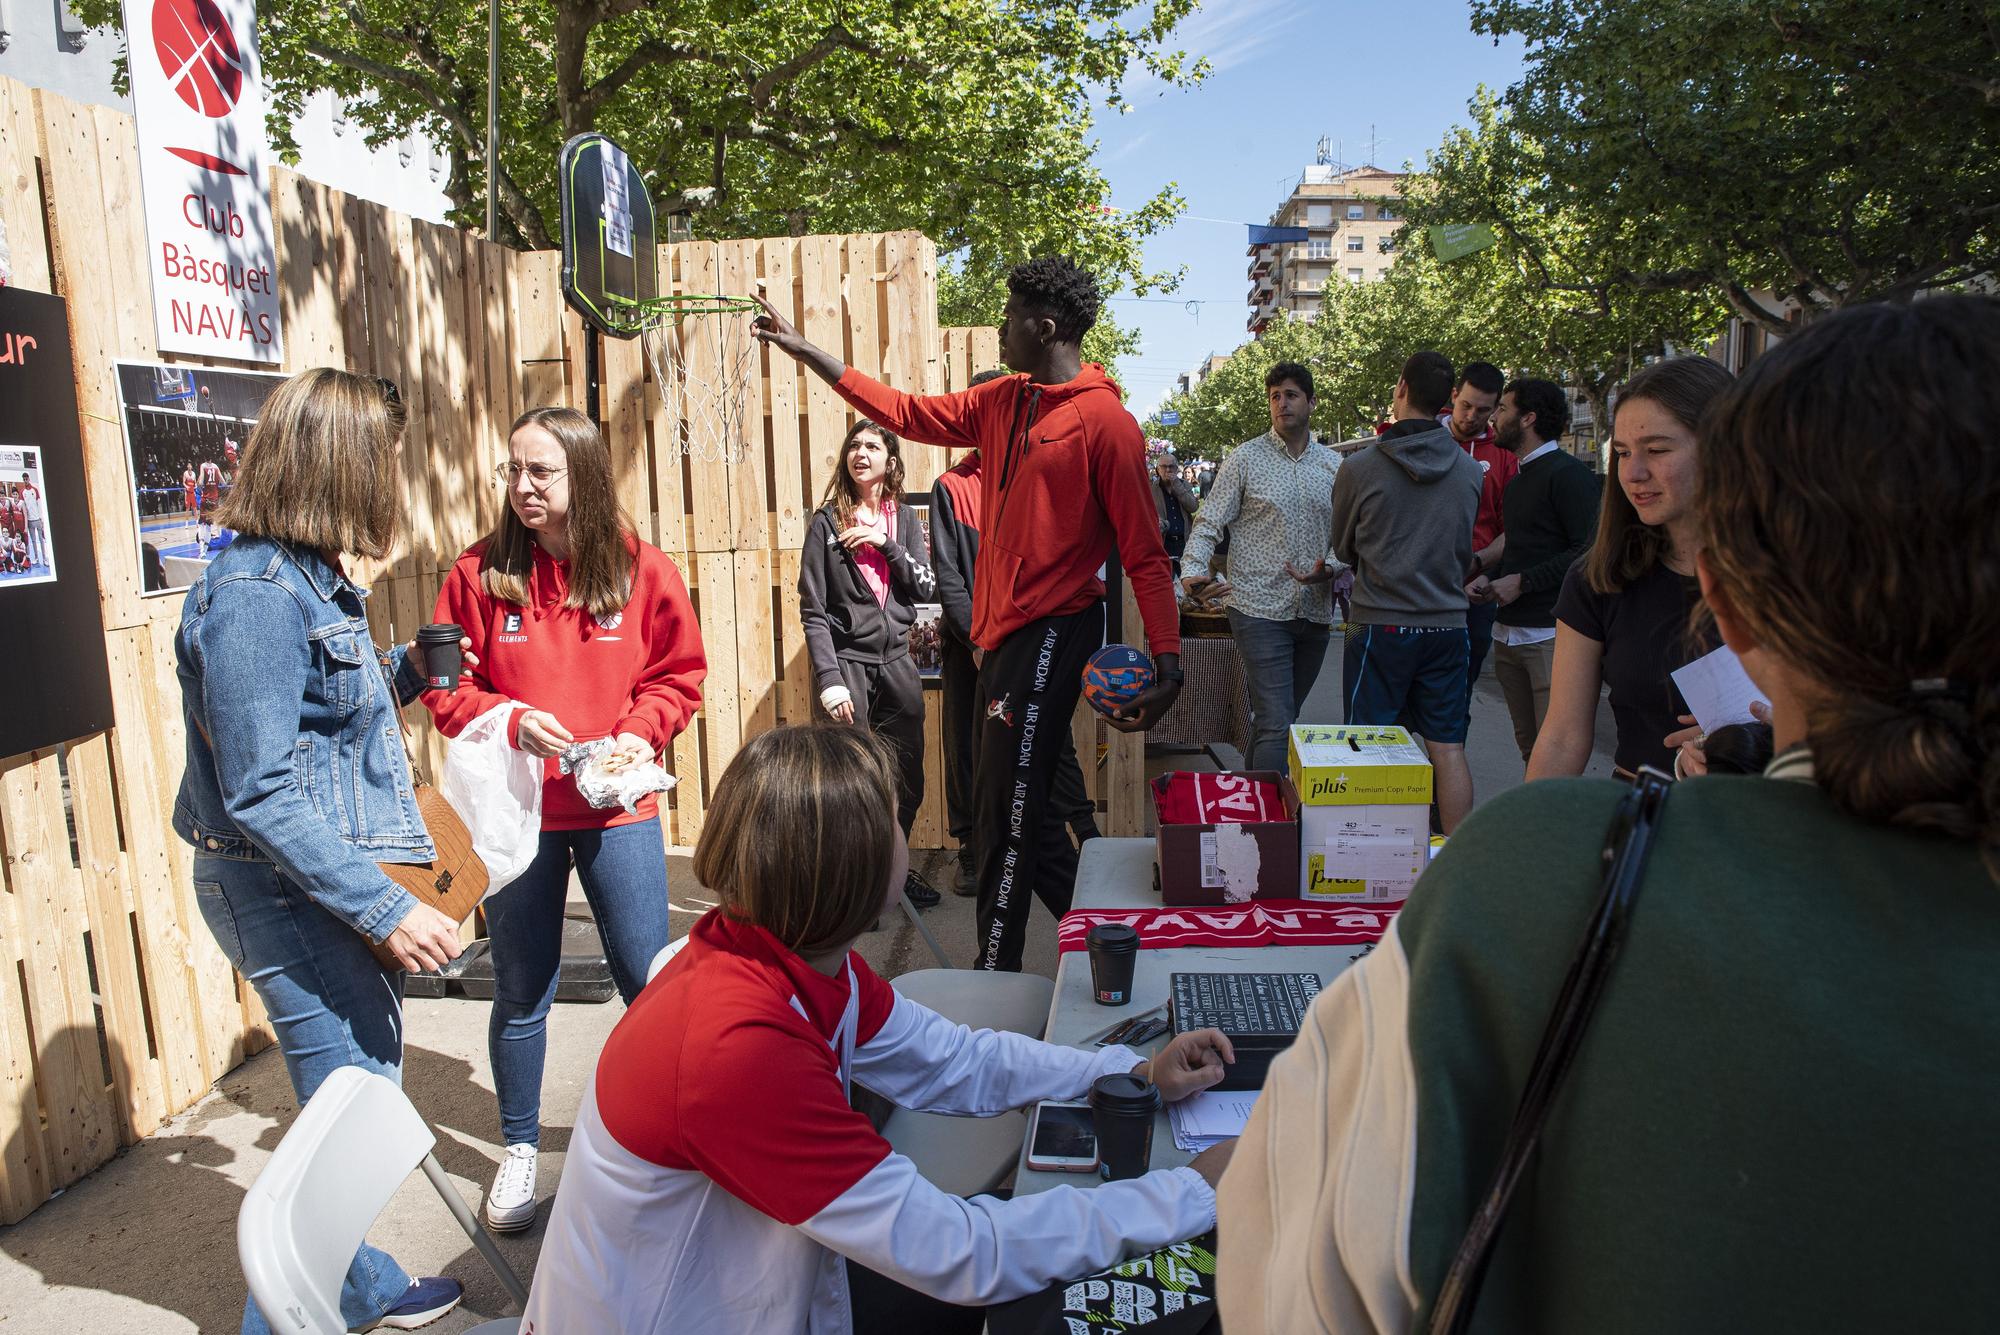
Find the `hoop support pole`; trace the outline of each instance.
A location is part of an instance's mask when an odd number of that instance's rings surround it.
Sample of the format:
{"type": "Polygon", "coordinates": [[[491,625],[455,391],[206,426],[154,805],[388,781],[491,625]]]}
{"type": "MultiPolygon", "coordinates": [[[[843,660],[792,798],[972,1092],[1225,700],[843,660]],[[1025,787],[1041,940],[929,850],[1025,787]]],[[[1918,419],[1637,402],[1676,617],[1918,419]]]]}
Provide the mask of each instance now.
{"type": "Polygon", "coordinates": [[[585,383],[586,413],[593,425],[600,423],[600,378],[599,359],[601,334],[587,323],[584,327],[585,343],[585,383]]]}

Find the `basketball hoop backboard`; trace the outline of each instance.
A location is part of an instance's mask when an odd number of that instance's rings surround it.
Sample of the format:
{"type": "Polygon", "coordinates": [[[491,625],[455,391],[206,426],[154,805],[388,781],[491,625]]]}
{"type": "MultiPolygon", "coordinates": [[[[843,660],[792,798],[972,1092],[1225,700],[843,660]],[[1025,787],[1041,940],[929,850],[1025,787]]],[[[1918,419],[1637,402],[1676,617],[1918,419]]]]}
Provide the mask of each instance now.
{"type": "Polygon", "coordinates": [[[568,140],[559,158],[562,262],[561,285],[565,300],[596,328],[614,337],[632,339],[645,328],[644,305],[659,296],[657,235],[652,197],[638,168],[621,148],[602,134],[586,133],[568,140]]]}

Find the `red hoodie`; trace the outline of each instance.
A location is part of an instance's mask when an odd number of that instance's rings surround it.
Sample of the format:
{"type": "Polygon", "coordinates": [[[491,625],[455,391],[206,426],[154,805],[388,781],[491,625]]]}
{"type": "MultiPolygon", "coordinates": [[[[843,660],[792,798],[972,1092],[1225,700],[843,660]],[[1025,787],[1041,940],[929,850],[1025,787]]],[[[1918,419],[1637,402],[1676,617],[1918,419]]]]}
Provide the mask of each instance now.
{"type": "Polygon", "coordinates": [[[1024,373],[1003,377],[958,393],[922,398],[889,388],[849,367],[835,389],[864,415],[917,442],[982,450],[981,540],[974,584],[973,640],[989,652],[1031,621],[1079,612],[1105,594],[1097,573],[1115,544],[1135,592],[1152,653],[1179,653],[1178,611],[1146,468],[1144,435],[1100,365],[1086,364],[1077,378],[1057,385],[1032,384],[1024,373]]]}
{"type": "MultiPolygon", "coordinates": [[[[462,672],[456,692],[425,692],[423,699],[444,735],[454,737],[482,713],[511,699],[549,712],[581,742],[629,731],[663,749],[686,726],[700,705],[706,662],[699,628],[682,575],[667,556],[652,546],[630,538],[635,554],[631,596],[624,611],[602,620],[584,610],[566,607],[568,561],[554,561],[536,546],[527,607],[497,600],[485,591],[479,574],[484,542],[463,552],[448,573],[437,603],[435,620],[462,625],[480,665],[462,672]]],[[[543,830],[603,828],[646,820],[657,814],[657,800],[647,797],[634,813],[590,807],[553,757],[544,762],[543,830]]],[[[509,719],[508,741],[517,747],[521,710],[509,719]]]]}

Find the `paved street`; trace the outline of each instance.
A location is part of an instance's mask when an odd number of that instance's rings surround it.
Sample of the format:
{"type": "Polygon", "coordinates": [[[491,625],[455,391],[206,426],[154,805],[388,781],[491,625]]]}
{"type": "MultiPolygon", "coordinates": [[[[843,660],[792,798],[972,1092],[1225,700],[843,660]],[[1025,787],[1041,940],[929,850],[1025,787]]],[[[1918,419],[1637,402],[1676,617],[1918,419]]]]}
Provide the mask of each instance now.
{"type": "MultiPolygon", "coordinates": [[[[236,1330],[242,1292],[235,1252],[235,1217],[245,1189],[266,1161],[291,1113],[291,1094],[279,1053],[271,1048],[229,1074],[209,1097],[0,1236],[0,1331],[116,1331],[139,1335],[236,1330]]],[[[487,1008],[481,1001],[413,999],[407,1007],[406,1089],[438,1134],[438,1156],[468,1202],[479,1202],[500,1150],[485,1044],[487,1008]]],[[[467,1302],[452,1316],[426,1329],[446,1335],[505,1312],[505,1295],[420,1174],[407,1182],[370,1237],[415,1273],[448,1273],[467,1284],[467,1302]]],[[[623,1008],[616,1001],[600,1005],[559,1005],[552,1016],[543,1105],[542,1195],[555,1192],[570,1124],[596,1055],[623,1008]]],[[[1477,794],[1483,799],[1522,780],[1504,704],[1489,673],[1476,695],[1470,750],[1477,794]]],[[[933,964],[919,937],[898,915],[861,944],[862,955],[886,977],[933,964]]],[[[972,901],[949,894],[926,920],[957,964],[972,959],[972,901]]],[[[682,853],[669,861],[677,935],[711,904],[682,853]]],[[[1339,640],[1305,710],[1307,722],[1339,718],[1339,640]]],[[[1027,967],[1052,975],[1055,962],[1053,922],[1038,910],[1029,935],[1027,967]]],[[[542,1233],[539,1225],[500,1244],[522,1275],[530,1273],[542,1233]]],[[[1609,710],[1601,708],[1599,745],[1590,772],[1608,774],[1609,710]]],[[[936,853],[924,856],[941,889],[951,880],[950,858],[936,853]]]]}

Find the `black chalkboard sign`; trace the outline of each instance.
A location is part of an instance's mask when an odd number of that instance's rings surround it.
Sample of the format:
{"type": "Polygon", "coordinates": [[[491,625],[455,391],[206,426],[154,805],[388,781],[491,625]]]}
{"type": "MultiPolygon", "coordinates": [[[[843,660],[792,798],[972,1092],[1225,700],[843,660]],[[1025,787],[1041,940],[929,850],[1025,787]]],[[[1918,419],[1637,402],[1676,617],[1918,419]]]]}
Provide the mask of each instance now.
{"type": "Polygon", "coordinates": [[[61,297],[0,287],[0,756],[11,756],[109,729],[113,716],[66,307],[61,297]]]}

